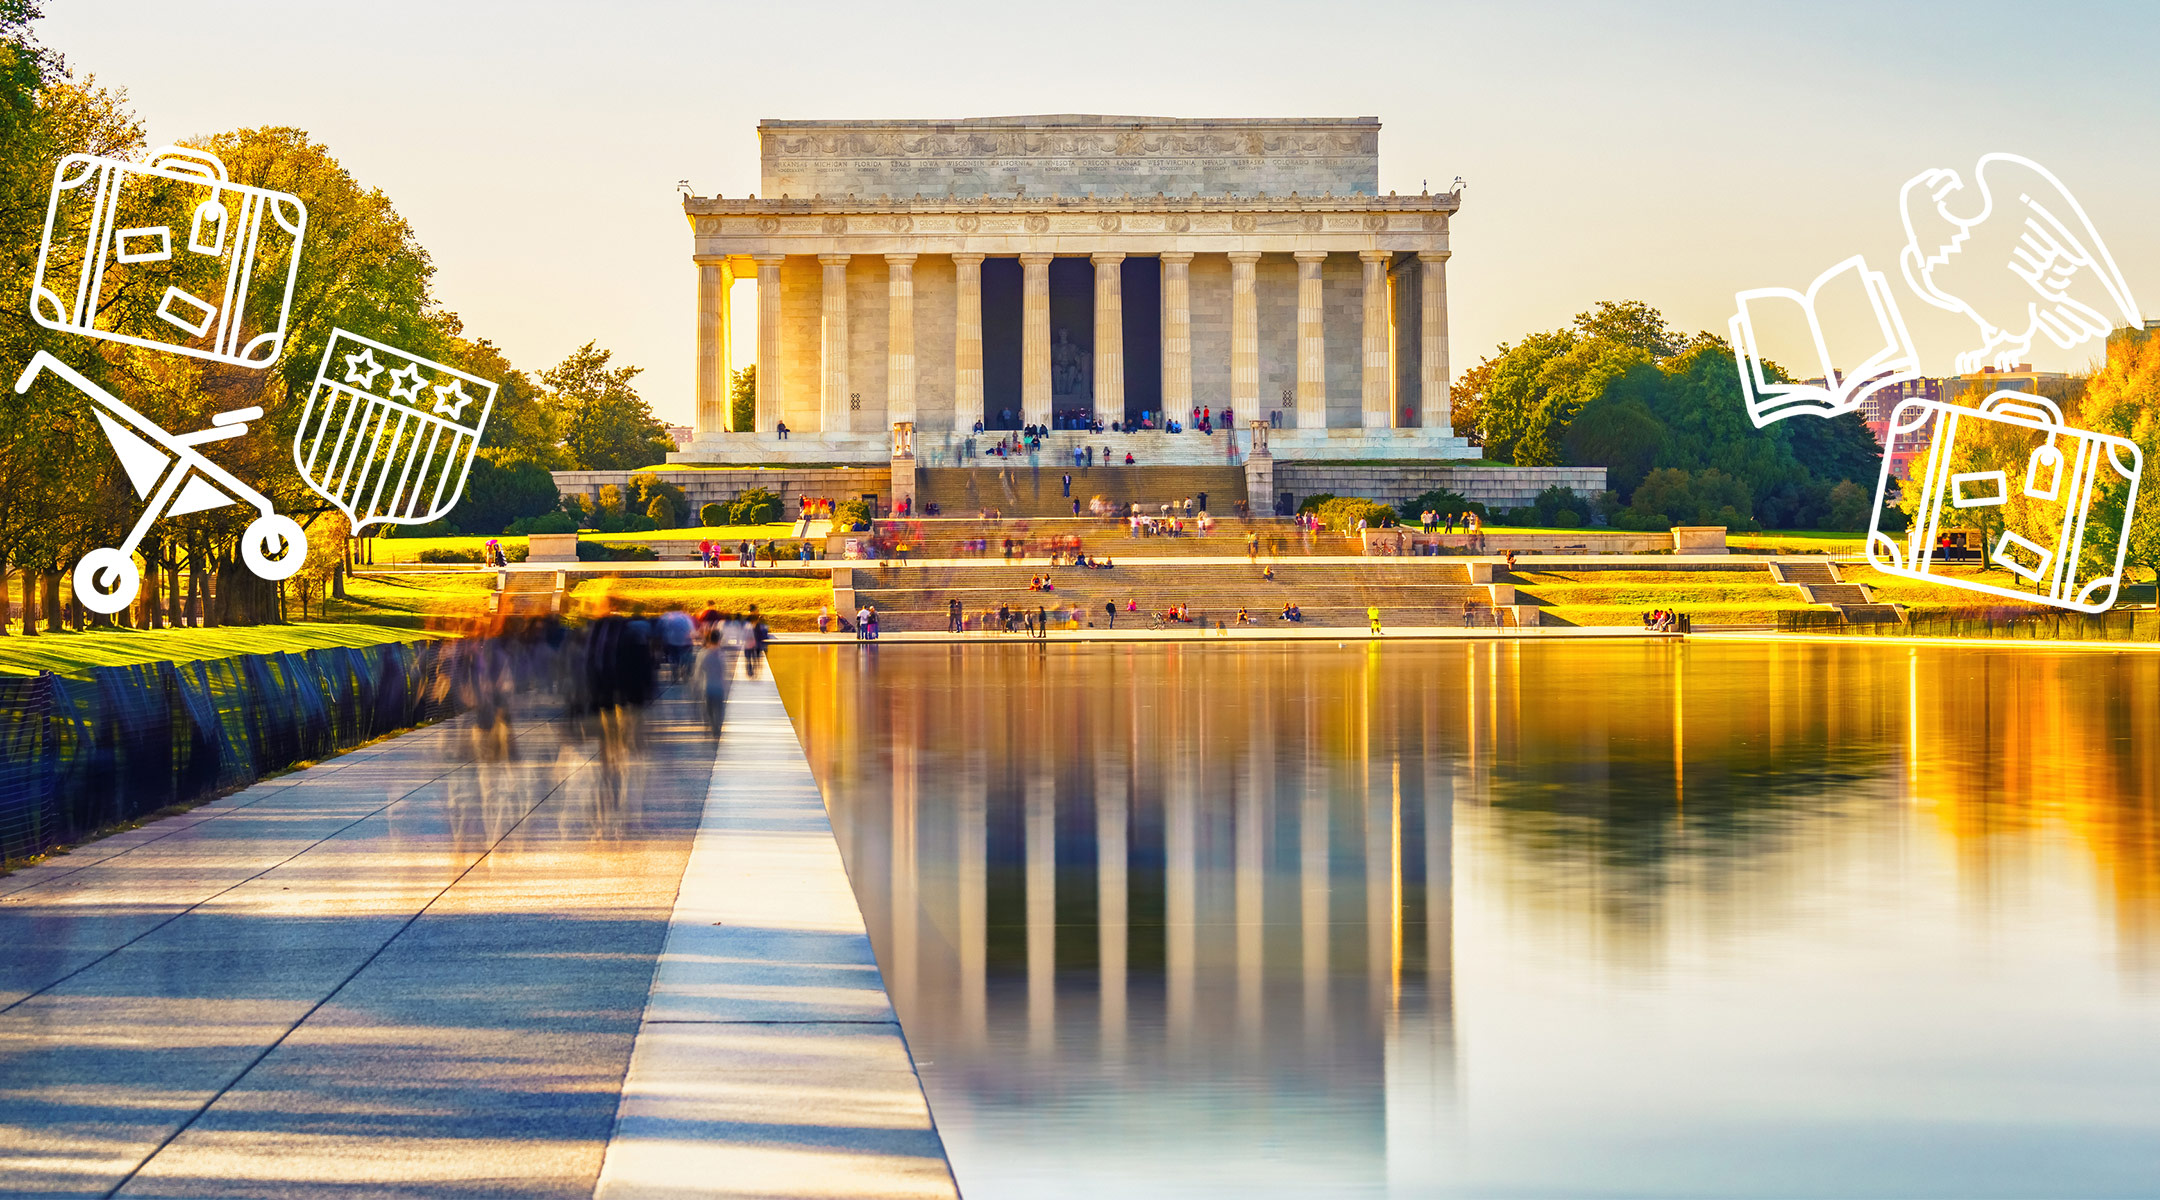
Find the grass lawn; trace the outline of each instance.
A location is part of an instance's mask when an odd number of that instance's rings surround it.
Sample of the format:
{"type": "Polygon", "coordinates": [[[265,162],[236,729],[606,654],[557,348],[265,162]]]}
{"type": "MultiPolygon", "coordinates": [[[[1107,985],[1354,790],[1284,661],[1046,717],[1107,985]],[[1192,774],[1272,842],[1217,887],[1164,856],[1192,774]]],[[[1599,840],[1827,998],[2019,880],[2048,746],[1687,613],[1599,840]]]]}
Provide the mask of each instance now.
{"type": "Polygon", "coordinates": [[[1839,531],[1797,530],[1781,530],[1761,533],[1732,533],[1727,536],[1728,548],[1759,553],[1856,555],[1865,553],[1865,534],[1839,531]]]}
{"type": "Polygon", "coordinates": [[[1583,626],[1632,626],[1640,623],[1642,613],[1659,608],[1679,609],[1694,615],[1699,624],[1757,624],[1774,622],[1776,611],[1808,608],[1795,590],[1773,582],[1760,567],[1750,570],[1718,571],[1540,571],[1519,569],[1514,573],[1518,600],[1542,604],[1553,623],[1583,626]]]}
{"type": "Polygon", "coordinates": [[[574,581],[565,600],[568,612],[587,612],[636,606],[655,609],[679,606],[696,612],[711,603],[723,610],[741,610],[755,604],[774,630],[812,630],[819,607],[831,603],[831,586],[828,580],[779,577],[626,578],[594,576],[574,581]]]}
{"type": "Polygon", "coordinates": [[[417,628],[425,627],[430,621],[462,619],[483,610],[494,584],[494,572],[476,571],[422,575],[364,574],[347,579],[347,600],[325,599],[323,613],[329,620],[417,628]]]}
{"type": "Polygon", "coordinates": [[[328,622],[304,622],[278,626],[86,631],[0,639],[0,672],[31,673],[47,670],[68,676],[87,677],[87,668],[166,660],[181,662],[222,658],[240,654],[292,651],[339,646],[362,646],[436,636],[422,631],[377,625],[328,622]]]}

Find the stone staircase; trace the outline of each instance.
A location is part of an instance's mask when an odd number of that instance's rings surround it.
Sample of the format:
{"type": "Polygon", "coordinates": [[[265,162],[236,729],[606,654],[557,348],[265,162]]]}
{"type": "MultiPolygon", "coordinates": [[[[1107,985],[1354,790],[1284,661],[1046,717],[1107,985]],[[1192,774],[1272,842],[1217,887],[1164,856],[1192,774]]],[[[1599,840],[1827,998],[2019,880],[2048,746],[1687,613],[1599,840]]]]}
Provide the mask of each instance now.
{"type": "Polygon", "coordinates": [[[1876,602],[1865,585],[1845,582],[1833,561],[1794,561],[1774,560],[1767,565],[1773,579],[1797,589],[1808,603],[1836,608],[1849,624],[1894,623],[1903,619],[1895,605],[1876,602]]]}
{"type": "Polygon", "coordinates": [[[852,569],[854,602],[876,606],[883,629],[936,632],[948,628],[950,602],[958,600],[972,630],[982,614],[1003,604],[1030,610],[1078,605],[1081,627],[1105,625],[1104,603],[1117,604],[1116,628],[1146,628],[1151,614],[1181,604],[1189,606],[1196,622],[1232,624],[1241,606],[1258,626],[1281,627],[1278,616],[1286,602],[1301,606],[1306,627],[1365,628],[1368,605],[1381,607],[1383,625],[1459,626],[1467,602],[1477,625],[1515,624],[1517,613],[1508,607],[1496,610],[1494,586],[1469,583],[1466,564],[1441,560],[1378,560],[1354,563],[1286,563],[1276,565],[1274,580],[1265,579],[1261,568],[1240,561],[1119,567],[1105,572],[1066,567],[1048,570],[1056,589],[1047,593],[1029,590],[1029,580],[1047,569],[991,563],[962,566],[871,566],[852,569]],[[1138,602],[1138,612],[1126,612],[1127,601],[1138,602]]]}
{"type": "MultiPolygon", "coordinates": [[[[1306,534],[1288,519],[1218,520],[1211,532],[1203,533],[1189,520],[1185,534],[1133,537],[1125,519],[1073,518],[1068,516],[993,520],[946,518],[878,521],[878,532],[909,542],[911,558],[1001,557],[1006,539],[1031,546],[1046,539],[1078,536],[1082,553],[1119,560],[1130,557],[1158,557],[1246,559],[1248,536],[1258,535],[1262,555],[1360,555],[1357,540],[1347,535],[1322,532],[1306,534]],[[958,548],[975,539],[988,543],[981,556],[958,548]]],[[[1039,560],[1046,552],[1038,548],[1030,553],[1039,560]]]]}
{"type": "Polygon", "coordinates": [[[495,592],[491,596],[491,610],[501,616],[542,616],[561,612],[566,579],[563,571],[506,571],[498,573],[495,592]]]}
{"type": "Polygon", "coordinates": [[[1212,514],[1221,519],[1235,512],[1237,502],[1246,499],[1245,474],[1239,466],[1164,466],[1156,465],[1072,467],[1070,455],[1043,454],[1037,467],[1018,457],[989,466],[917,468],[917,504],[921,512],[934,502],[947,517],[973,517],[987,509],[1002,512],[1007,518],[1072,516],[1072,499],[1079,499],[1084,513],[1090,498],[1100,495],[1117,504],[1136,503],[1148,507],[1205,495],[1212,514]],[[1062,476],[1072,474],[1072,496],[1063,494],[1062,476]]]}

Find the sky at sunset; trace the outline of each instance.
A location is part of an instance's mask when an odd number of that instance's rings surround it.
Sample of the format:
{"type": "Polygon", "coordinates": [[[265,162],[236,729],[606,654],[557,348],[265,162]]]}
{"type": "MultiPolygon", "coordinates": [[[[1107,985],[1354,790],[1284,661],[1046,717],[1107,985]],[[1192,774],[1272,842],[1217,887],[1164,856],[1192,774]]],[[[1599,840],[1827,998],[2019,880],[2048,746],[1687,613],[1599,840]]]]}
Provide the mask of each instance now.
{"type": "MultiPolygon", "coordinates": [[[[1192,117],[1379,116],[1382,190],[1467,182],[1449,264],[1453,355],[1458,373],[1500,341],[1556,325],[1600,299],[1641,298],[1687,329],[1724,330],[1736,289],[1795,286],[1855,252],[1897,281],[1900,183],[1928,167],[1970,172],[1981,153],[2010,150],[2044,162],[2082,201],[2148,315],[2160,316],[2160,73],[2151,68],[2160,4],[2113,4],[1951,4],[914,4],[480,3],[49,0],[37,34],[80,72],[126,89],[154,144],[246,125],[299,125],[397,204],[437,263],[436,298],[534,372],[591,338],[646,371],[642,391],[666,420],[690,419],[695,284],[676,181],[729,197],[757,191],[759,118],[932,118],[1066,112],[1192,117]]],[[[1926,308],[1896,284],[1927,368],[1944,372],[1974,332],[1963,317],[1926,308]]],[[[2097,347],[2062,352],[2042,343],[2031,357],[2045,369],[2082,368],[2097,347]]],[[[749,323],[737,322],[738,362],[755,347],[749,323]]]]}

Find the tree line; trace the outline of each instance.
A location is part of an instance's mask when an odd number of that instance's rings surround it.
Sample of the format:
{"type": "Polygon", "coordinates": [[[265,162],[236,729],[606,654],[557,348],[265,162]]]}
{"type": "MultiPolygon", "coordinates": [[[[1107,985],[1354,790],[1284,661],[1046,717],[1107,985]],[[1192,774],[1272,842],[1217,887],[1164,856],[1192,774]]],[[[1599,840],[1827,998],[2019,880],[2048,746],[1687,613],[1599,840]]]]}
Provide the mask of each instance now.
{"type": "MultiPolygon", "coordinates": [[[[1684,336],[1653,307],[1639,301],[1604,301],[1565,327],[1503,344],[1460,379],[1454,390],[1456,430],[1482,438],[1484,458],[1519,465],[1590,465],[1607,467],[1608,494],[1578,498],[1576,517],[1602,516],[1617,528],[1653,530],[1688,524],[1718,524],[1741,530],[1768,528],[1865,529],[1880,468],[1880,449],[1859,415],[1788,420],[1757,430],[1745,414],[1732,347],[1708,331],[1684,336]]],[[[1765,372],[1787,378],[1773,363],[1765,372]]]]}
{"type": "MultiPolygon", "coordinates": [[[[432,260],[386,193],[357,179],[304,130],[280,126],[234,129],[190,142],[222,160],[232,181],[295,194],[307,204],[308,226],[292,294],[284,355],[269,370],[250,370],[46,330],[27,319],[28,296],[45,230],[49,190],[59,161],[76,152],[137,161],[147,149],[144,130],[123,91],[76,72],[32,35],[36,0],[0,0],[0,260],[15,318],[0,325],[0,577],[19,586],[23,629],[85,619],[68,605],[65,573],[88,549],[121,544],[143,509],[86,401],[48,379],[19,396],[11,384],[39,350],[49,351],[174,434],[207,427],[212,414],[258,405],[267,413],[245,437],[212,448],[215,460],[258,489],[307,530],[311,558],[302,573],[281,586],[258,581],[240,562],[239,538],[253,513],[242,505],[162,519],[140,546],[145,586],[134,609],[116,617],[124,624],[249,623],[282,619],[289,600],[304,600],[342,569],[348,554],[345,519],[302,484],[288,449],[330,329],[340,326],[494,381],[501,386],[461,503],[445,522],[464,532],[497,534],[520,523],[574,528],[547,472],[563,469],[629,469],[661,463],[673,445],[634,385],[640,368],[615,364],[609,351],[589,342],[534,378],[511,364],[496,343],[472,331],[432,293],[432,260]]],[[[119,287],[100,295],[100,325],[127,332],[157,330],[159,296],[119,287]]],[[[87,229],[62,205],[53,238],[87,237],[87,229]]]]}

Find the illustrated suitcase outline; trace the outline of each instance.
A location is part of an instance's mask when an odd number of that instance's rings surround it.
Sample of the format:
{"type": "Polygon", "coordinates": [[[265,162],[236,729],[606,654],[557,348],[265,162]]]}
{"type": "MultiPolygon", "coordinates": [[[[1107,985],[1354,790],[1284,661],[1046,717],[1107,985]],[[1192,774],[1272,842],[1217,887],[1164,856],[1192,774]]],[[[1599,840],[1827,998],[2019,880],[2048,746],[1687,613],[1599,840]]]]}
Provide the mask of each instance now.
{"type": "Polygon", "coordinates": [[[146,165],[84,153],[65,156],[55,171],[30,301],[31,317],[45,328],[254,369],[270,367],[282,351],[307,221],[305,203],[290,194],[228,181],[223,163],[214,154],[178,145],[157,149],[146,165]],[[208,346],[188,345],[97,327],[106,273],[113,267],[172,261],[180,254],[207,254],[223,263],[224,287],[216,302],[193,295],[168,282],[157,309],[158,316],[190,339],[211,338],[208,346]],[[122,191],[128,181],[146,176],[202,186],[209,195],[194,206],[183,232],[177,225],[120,227],[122,191]],[[253,272],[264,248],[264,214],[291,238],[276,322],[249,336],[249,291],[260,283],[253,272]],[[48,286],[48,269],[55,266],[55,231],[63,197],[86,198],[93,207],[77,279],[48,286]]]}
{"type": "Polygon", "coordinates": [[[2143,456],[2136,445],[2121,437],[2069,428],[2052,400],[2004,389],[1991,395],[1977,408],[1922,398],[1907,399],[1894,408],[1886,431],[1882,471],[1868,537],[1869,563],[1887,574],[2091,613],[2112,607],[2122,580],[2131,517],[2135,509],[2143,456]],[[2041,593],[1935,574],[1932,569],[1944,512],[2006,502],[2014,487],[2039,500],[2064,503],[2062,522],[2049,546],[2008,527],[1986,551],[1987,560],[2047,588],[2041,593]],[[1970,419],[2006,423],[2045,435],[2045,443],[2029,452],[2023,479],[2012,479],[2003,471],[1953,472],[1958,427],[1970,419]],[[1921,492],[1920,515],[1907,533],[1903,547],[1880,527],[1899,438],[1921,429],[1931,418],[1937,424],[1921,492]],[[2086,542],[2094,490],[2102,457],[2129,486],[2110,573],[2078,585],[2078,567],[2086,542]],[[2012,550],[2039,556],[2035,567],[2021,566],[2012,550]],[[2105,587],[2105,595],[2094,600],[2095,590],[2105,587]]]}
{"type": "Polygon", "coordinates": [[[500,385],[341,328],[333,328],[293,439],[294,463],[303,481],[346,515],[356,536],[369,525],[419,525],[443,518],[459,501],[500,385]],[[479,417],[467,424],[464,409],[476,403],[479,417]],[[414,374],[408,378],[384,359],[404,364],[414,374]],[[481,390],[475,395],[462,391],[467,382],[481,390]]]}

